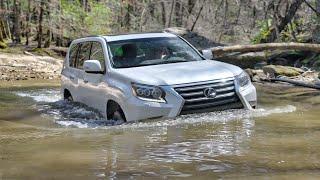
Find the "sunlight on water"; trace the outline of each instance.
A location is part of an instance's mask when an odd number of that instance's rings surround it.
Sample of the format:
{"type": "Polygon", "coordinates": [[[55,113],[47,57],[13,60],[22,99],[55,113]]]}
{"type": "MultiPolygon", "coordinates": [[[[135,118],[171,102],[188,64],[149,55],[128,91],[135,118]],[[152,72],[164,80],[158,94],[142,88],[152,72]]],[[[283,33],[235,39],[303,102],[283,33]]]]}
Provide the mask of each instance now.
{"type": "Polygon", "coordinates": [[[105,129],[112,128],[108,126],[113,126],[112,129],[125,129],[148,128],[172,126],[191,124],[214,123],[221,123],[233,120],[244,119],[267,116],[272,114],[287,113],[293,112],[296,110],[296,106],[289,105],[269,108],[269,107],[259,108],[255,110],[230,110],[219,112],[213,112],[200,114],[196,114],[180,116],[174,119],[153,120],[121,124],[119,125],[114,121],[105,120],[102,115],[91,108],[79,103],[72,103],[61,100],[60,91],[58,90],[36,90],[38,91],[16,92],[17,95],[24,97],[29,97],[36,101],[38,110],[45,116],[52,116],[56,123],[57,124],[64,127],[81,128],[101,128],[105,129]]]}

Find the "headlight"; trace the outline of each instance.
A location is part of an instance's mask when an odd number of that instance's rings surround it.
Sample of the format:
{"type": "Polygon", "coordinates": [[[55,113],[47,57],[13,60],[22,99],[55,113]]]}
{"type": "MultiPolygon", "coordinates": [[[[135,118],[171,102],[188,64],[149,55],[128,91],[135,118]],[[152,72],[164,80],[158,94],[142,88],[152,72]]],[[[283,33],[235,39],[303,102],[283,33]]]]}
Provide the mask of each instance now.
{"type": "Polygon", "coordinates": [[[245,72],[243,71],[242,73],[237,76],[236,75],[236,79],[240,87],[243,87],[248,85],[251,81],[249,75],[245,72]]]}
{"type": "Polygon", "coordinates": [[[132,83],[132,87],[134,95],[138,98],[143,100],[150,101],[165,103],[166,102],[164,98],[165,97],[165,93],[160,87],[154,86],[145,85],[132,83]]]}

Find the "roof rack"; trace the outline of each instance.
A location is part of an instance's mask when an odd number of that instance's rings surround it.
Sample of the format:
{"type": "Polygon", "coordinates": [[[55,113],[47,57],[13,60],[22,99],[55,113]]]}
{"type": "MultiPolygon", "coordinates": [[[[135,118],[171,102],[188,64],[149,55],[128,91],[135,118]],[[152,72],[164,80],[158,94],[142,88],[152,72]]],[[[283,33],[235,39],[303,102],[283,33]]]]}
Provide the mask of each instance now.
{"type": "Polygon", "coordinates": [[[155,33],[164,33],[164,31],[150,31],[146,32],[134,32],[124,33],[120,33],[116,34],[118,33],[106,35],[107,36],[114,36],[125,35],[140,34],[155,33]]]}

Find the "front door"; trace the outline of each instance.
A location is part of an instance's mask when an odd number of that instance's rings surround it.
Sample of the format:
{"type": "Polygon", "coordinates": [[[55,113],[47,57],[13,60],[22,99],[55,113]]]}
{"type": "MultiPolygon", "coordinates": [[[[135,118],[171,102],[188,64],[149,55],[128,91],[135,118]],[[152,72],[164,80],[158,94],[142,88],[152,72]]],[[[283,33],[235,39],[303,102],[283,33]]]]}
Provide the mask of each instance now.
{"type": "MultiPolygon", "coordinates": [[[[86,104],[97,109],[103,113],[104,113],[105,109],[105,99],[106,95],[105,90],[106,88],[104,87],[105,85],[104,81],[105,73],[86,73],[85,71],[83,78],[83,90],[86,92],[85,97],[86,104]]],[[[102,44],[99,42],[94,41],[93,43],[92,41],[91,47],[90,60],[98,60],[103,68],[104,72],[105,72],[106,67],[105,66],[105,57],[102,44]]]]}

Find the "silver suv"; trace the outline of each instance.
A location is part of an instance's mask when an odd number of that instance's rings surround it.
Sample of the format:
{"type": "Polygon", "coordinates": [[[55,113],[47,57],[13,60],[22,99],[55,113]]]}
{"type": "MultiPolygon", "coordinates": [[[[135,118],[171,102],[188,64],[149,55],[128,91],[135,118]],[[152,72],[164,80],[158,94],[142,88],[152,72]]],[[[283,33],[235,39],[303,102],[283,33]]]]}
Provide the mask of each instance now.
{"type": "Polygon", "coordinates": [[[173,118],[179,115],[184,114],[243,108],[250,109],[257,104],[256,90],[247,74],[240,68],[232,65],[212,60],[208,60],[189,43],[181,37],[168,33],[152,33],[88,37],[74,40],[71,44],[67,54],[62,72],[62,91],[64,99],[83,103],[98,110],[108,119],[123,121],[132,121],[157,118],[173,118]]]}

